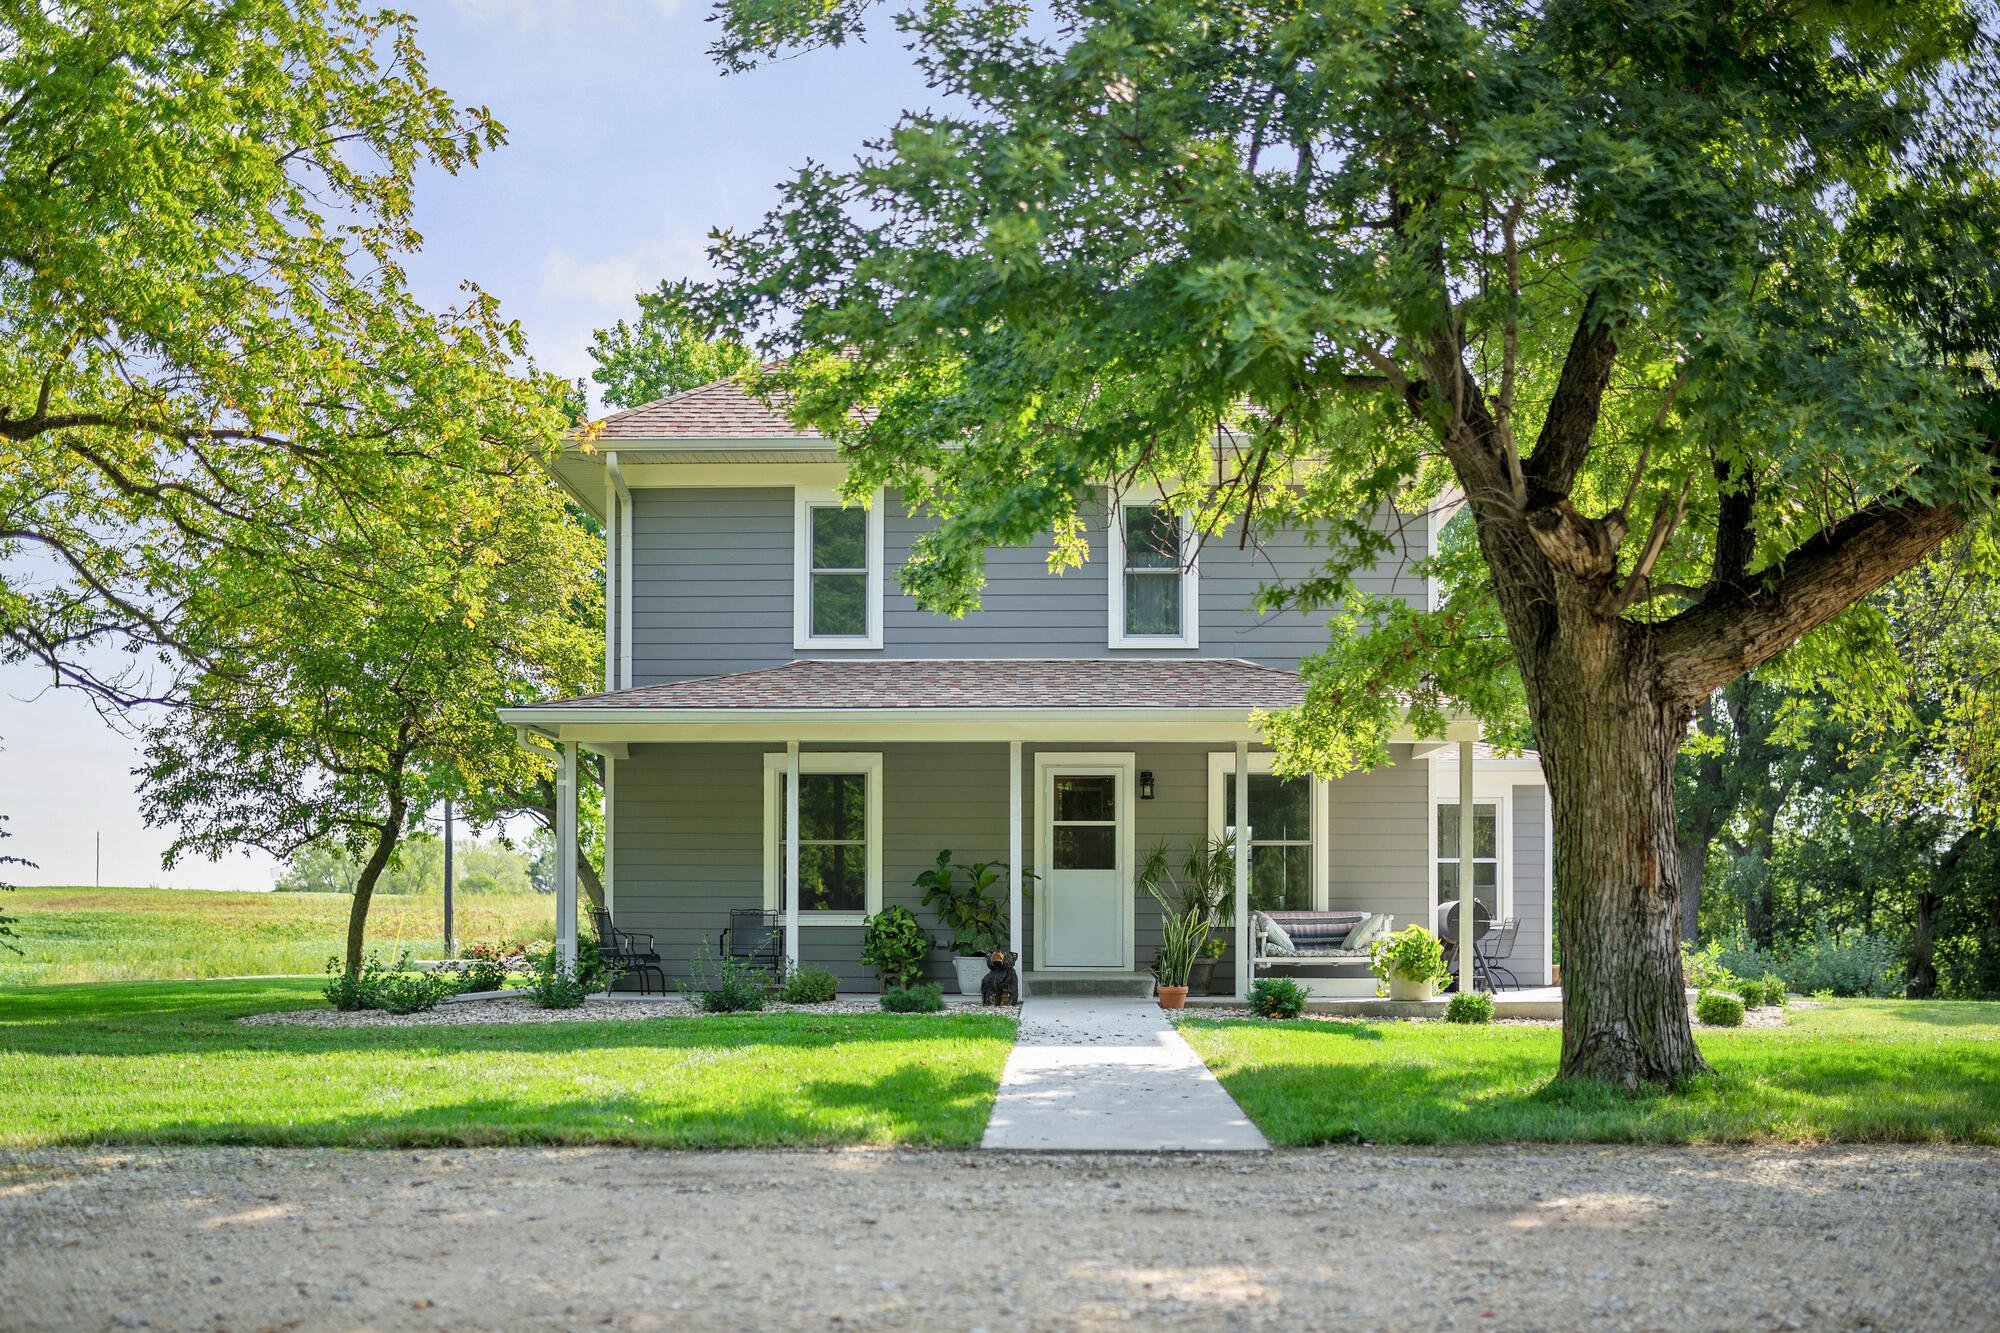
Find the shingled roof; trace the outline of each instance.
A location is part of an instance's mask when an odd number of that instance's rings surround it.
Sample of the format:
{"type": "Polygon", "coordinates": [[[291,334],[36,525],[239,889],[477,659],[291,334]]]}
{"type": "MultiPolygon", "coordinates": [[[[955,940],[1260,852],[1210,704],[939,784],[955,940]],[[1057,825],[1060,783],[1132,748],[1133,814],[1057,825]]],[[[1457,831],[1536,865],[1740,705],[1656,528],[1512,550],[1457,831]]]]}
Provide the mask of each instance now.
{"type": "Polygon", "coordinates": [[[1296,673],[1239,659],[943,659],[923,660],[798,661],[774,667],[607,692],[534,705],[528,709],[598,710],[1089,709],[1280,709],[1300,704],[1303,690],[1296,673]]]}
{"type": "Polygon", "coordinates": [[[603,418],[599,440],[722,439],[774,439],[815,440],[823,438],[815,432],[797,430],[782,414],[748,392],[741,384],[732,379],[724,379],[603,418]]]}

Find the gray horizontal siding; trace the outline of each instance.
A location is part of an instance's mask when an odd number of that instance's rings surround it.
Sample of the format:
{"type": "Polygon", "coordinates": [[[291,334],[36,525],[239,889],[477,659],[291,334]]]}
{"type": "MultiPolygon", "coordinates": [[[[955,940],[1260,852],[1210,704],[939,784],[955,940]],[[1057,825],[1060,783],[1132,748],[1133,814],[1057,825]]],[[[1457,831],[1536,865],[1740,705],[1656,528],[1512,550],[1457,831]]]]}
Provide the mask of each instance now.
{"type": "MultiPolygon", "coordinates": [[[[634,681],[639,684],[767,666],[829,650],[796,653],[792,647],[793,501],[790,487],[641,489],[634,492],[633,575],[634,681]]],[[[989,553],[981,608],[957,620],[923,610],[899,589],[898,574],[928,520],[908,517],[893,492],[884,504],[884,648],[877,653],[840,650],[837,656],[942,657],[1108,657],[1133,653],[1108,647],[1107,518],[1101,502],[1086,514],[1093,560],[1060,575],[1048,572],[1049,541],[989,553]]],[[[1200,649],[1144,649],[1145,655],[1242,657],[1287,667],[1325,645],[1325,614],[1261,614],[1252,608],[1261,587],[1311,576],[1326,555],[1304,532],[1280,532],[1239,549],[1234,533],[1216,537],[1202,550],[1199,583],[1200,649]]],[[[1360,580],[1365,591],[1423,601],[1426,586],[1408,568],[1426,552],[1427,526],[1420,520],[1389,521],[1404,549],[1360,580]]]]}
{"type": "Polygon", "coordinates": [[[1431,927],[1430,776],[1428,764],[1410,758],[1410,746],[1396,745],[1391,748],[1391,763],[1379,769],[1341,776],[1329,783],[1329,906],[1393,914],[1395,929],[1415,923],[1431,927]]]}
{"type": "MultiPolygon", "coordinates": [[[[629,758],[617,762],[615,912],[621,927],[653,934],[671,976],[684,979],[701,944],[714,946],[733,906],[760,907],[763,900],[763,747],[755,745],[634,745],[629,758]]],[[[1008,852],[1005,745],[900,744],[878,746],[884,757],[884,903],[912,908],[940,943],[927,968],[934,980],[952,976],[944,931],[922,904],[913,880],[946,848],[960,861],[1004,860],[1008,852]]],[[[1330,783],[1330,906],[1392,912],[1398,927],[1427,918],[1429,901],[1427,765],[1408,759],[1408,747],[1396,747],[1392,765],[1330,783]]],[[[1134,845],[1138,857],[1162,839],[1177,853],[1208,833],[1208,747],[1196,745],[1132,746],[1137,769],[1154,774],[1155,799],[1134,801],[1134,845]]],[[[804,961],[834,969],[846,988],[872,989],[876,978],[859,962],[859,926],[805,926],[801,932],[804,961]]],[[[1134,962],[1145,968],[1161,943],[1158,905],[1134,887],[1134,962]]],[[[1034,746],[1028,746],[1022,764],[1025,857],[1033,869],[1036,820],[1034,746]]],[[[1033,895],[1029,895],[1022,935],[1033,967],[1033,895]]],[[[1529,794],[1538,787],[1516,790],[1517,825],[1529,794]]],[[[1521,869],[1516,868],[1517,902],[1528,906],[1521,869]]],[[[1525,856],[1526,834],[1516,832],[1516,857],[1525,856]]],[[[1220,965],[1218,976],[1230,976],[1233,954],[1220,965]]]]}
{"type": "Polygon", "coordinates": [[[1548,979],[1550,910],[1546,811],[1547,789],[1541,784],[1513,786],[1511,804],[1513,909],[1521,924],[1517,940],[1504,965],[1525,985],[1541,985],[1548,979]]]}

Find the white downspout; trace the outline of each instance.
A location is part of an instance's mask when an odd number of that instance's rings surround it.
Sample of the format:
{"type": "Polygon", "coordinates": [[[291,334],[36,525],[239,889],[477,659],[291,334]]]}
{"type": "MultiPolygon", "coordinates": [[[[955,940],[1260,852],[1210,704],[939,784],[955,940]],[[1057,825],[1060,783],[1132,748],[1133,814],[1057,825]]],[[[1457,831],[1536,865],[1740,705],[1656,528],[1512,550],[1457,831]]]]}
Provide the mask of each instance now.
{"type": "MultiPolygon", "coordinates": [[[[633,542],[633,499],[619,463],[617,452],[612,450],[607,456],[607,476],[616,493],[618,546],[616,554],[619,568],[617,583],[618,667],[616,688],[630,688],[633,683],[632,661],[633,645],[632,610],[633,542]]],[[[607,655],[610,651],[610,642],[607,636],[607,655]]],[[[607,548],[607,561],[613,553],[607,548]]]]}

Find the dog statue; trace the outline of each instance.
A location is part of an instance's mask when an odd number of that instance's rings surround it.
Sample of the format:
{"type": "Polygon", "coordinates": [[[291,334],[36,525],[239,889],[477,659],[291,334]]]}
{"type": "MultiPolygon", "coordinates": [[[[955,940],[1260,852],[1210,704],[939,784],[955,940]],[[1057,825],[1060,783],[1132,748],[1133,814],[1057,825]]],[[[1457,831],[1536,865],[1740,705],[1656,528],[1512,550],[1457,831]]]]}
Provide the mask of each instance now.
{"type": "Polygon", "coordinates": [[[1004,950],[994,950],[987,954],[989,970],[981,985],[981,1003],[987,1006],[1011,1006],[1019,1003],[1020,991],[1019,977],[1014,965],[1019,957],[1015,953],[1004,950]]]}

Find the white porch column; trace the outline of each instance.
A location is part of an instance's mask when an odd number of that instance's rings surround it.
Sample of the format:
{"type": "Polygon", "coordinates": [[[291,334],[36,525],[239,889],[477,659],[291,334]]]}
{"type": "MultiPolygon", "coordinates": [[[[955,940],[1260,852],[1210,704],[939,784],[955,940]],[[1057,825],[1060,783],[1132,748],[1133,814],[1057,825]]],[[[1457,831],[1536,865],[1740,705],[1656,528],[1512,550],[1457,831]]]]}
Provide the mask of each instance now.
{"type": "Polygon", "coordinates": [[[1016,957],[1017,975],[1022,975],[1021,991],[1025,994],[1026,961],[1024,956],[1022,927],[1024,908],[1023,867],[1022,741],[1012,739],[1009,743],[1008,782],[1009,786],[1009,949],[1016,957]]]}
{"type": "Polygon", "coordinates": [[[1234,824],[1234,929],[1236,972],[1236,999],[1247,1002],[1252,983],[1252,965],[1248,899],[1250,848],[1250,833],[1247,792],[1248,776],[1248,743],[1240,740],[1236,746],[1236,773],[1232,816],[1234,824]]]}
{"type": "Polygon", "coordinates": [[[558,848],[558,872],[556,894],[556,942],[559,961],[566,965],[574,965],[577,951],[577,743],[571,741],[560,744],[556,798],[556,837],[558,848]]]}
{"type": "Polygon", "coordinates": [[[785,888],[784,950],[788,966],[796,966],[800,960],[799,915],[800,890],[799,886],[800,864],[799,829],[800,791],[800,747],[796,740],[787,743],[787,786],[785,808],[785,888]]]}
{"type": "Polygon", "coordinates": [[[1478,990],[1473,948],[1476,937],[1476,900],[1474,890],[1474,741],[1463,740],[1458,743],[1460,824],[1458,855],[1459,859],[1460,899],[1458,919],[1460,991],[1478,990]]]}

